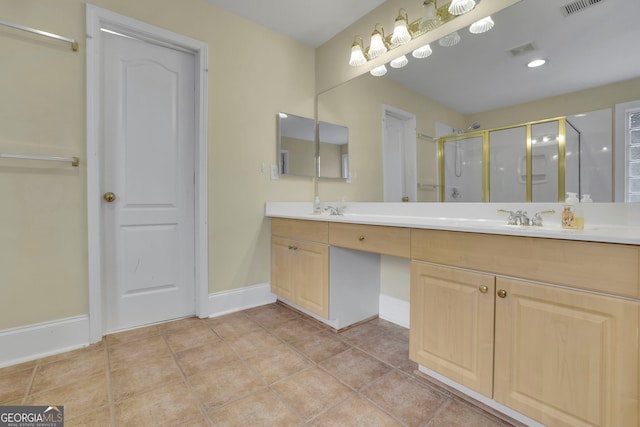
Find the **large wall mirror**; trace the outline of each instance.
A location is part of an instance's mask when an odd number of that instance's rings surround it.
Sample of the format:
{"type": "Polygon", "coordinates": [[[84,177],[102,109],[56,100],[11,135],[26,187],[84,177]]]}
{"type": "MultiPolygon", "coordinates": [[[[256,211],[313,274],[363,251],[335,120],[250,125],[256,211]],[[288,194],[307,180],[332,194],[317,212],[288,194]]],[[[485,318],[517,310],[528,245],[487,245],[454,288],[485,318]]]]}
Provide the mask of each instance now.
{"type": "MultiPolygon", "coordinates": [[[[389,173],[384,173],[386,146],[391,138],[397,141],[396,156],[414,164],[407,169],[413,174],[412,185],[418,192],[409,201],[441,201],[441,185],[438,164],[438,138],[452,134],[470,134],[470,140],[448,146],[452,179],[461,171],[463,158],[471,165],[482,159],[482,150],[474,145],[472,133],[557,117],[566,117],[570,125],[565,134],[578,132],[581,136],[579,148],[572,148],[567,140],[567,162],[579,161],[564,187],[580,185],[582,193],[591,193],[595,202],[610,202],[624,180],[613,180],[617,132],[614,127],[616,105],[640,99],[640,55],[635,55],[640,37],[640,26],[636,22],[640,12],[640,2],[636,0],[606,0],[567,14],[563,6],[571,1],[543,0],[523,0],[493,15],[495,27],[485,34],[472,34],[466,29],[459,31],[461,39],[456,46],[444,47],[435,42],[431,43],[433,54],[427,58],[416,59],[408,55],[409,63],[399,70],[389,67],[386,76],[375,77],[367,73],[318,95],[318,120],[345,124],[349,129],[351,170],[354,175],[353,194],[364,194],[367,201],[387,201],[384,190],[389,173]],[[527,62],[539,57],[548,61],[540,68],[527,68],[527,62]],[[387,115],[390,106],[395,113],[387,115]]],[[[505,130],[494,135],[495,148],[503,146],[491,154],[496,165],[501,162],[507,179],[522,180],[523,145],[515,147],[509,142],[528,135],[514,137],[505,130]]],[[[534,148],[531,157],[532,179],[537,180],[530,192],[541,194],[543,183],[553,178],[549,162],[555,160],[543,143],[534,148]]],[[[483,200],[511,200],[510,190],[495,179],[491,184],[496,195],[483,200]]],[[[459,185],[457,194],[448,192],[444,200],[459,201],[462,194],[473,194],[463,186],[478,184],[476,179],[459,185]]],[[[534,194],[528,196],[520,182],[516,200],[537,200],[534,194]]],[[[548,130],[541,125],[532,129],[544,138],[548,130]]],[[[556,192],[543,198],[562,198],[557,186],[550,185],[556,192]]],[[[392,172],[397,175],[406,173],[401,170],[392,172]]]]}

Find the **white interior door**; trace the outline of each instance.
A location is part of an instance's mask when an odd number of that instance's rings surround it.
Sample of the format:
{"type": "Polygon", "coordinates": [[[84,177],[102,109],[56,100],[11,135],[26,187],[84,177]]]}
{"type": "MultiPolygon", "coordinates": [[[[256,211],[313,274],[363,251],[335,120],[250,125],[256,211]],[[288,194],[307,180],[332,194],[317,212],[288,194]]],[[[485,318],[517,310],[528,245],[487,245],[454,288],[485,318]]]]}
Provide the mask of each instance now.
{"type": "Polygon", "coordinates": [[[192,54],[113,34],[103,34],[103,104],[104,125],[101,149],[102,189],[106,196],[102,203],[103,269],[104,310],[107,332],[195,314],[194,213],[195,58],[192,54]],[[115,194],[115,200],[108,202],[108,192],[115,194]]]}
{"type": "Polygon", "coordinates": [[[383,113],[383,194],[385,202],[417,201],[416,149],[415,115],[403,112],[385,106],[383,113]]]}

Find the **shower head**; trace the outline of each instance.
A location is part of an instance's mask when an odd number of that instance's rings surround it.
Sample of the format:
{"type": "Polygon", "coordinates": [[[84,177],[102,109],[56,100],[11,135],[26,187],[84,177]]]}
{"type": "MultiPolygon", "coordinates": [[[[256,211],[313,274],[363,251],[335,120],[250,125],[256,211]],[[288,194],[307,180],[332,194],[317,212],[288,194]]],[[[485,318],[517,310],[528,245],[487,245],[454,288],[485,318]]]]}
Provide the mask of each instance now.
{"type": "Polygon", "coordinates": [[[478,122],[474,122],[472,125],[467,128],[465,132],[467,132],[471,130],[476,130],[480,128],[480,124],[478,122]]]}

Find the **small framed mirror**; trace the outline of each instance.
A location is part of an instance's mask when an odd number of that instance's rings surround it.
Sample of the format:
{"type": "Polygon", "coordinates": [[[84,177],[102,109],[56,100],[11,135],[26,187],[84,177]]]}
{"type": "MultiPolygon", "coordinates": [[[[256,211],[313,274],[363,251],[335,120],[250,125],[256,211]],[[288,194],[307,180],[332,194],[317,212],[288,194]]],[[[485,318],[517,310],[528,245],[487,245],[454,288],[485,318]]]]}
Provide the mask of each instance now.
{"type": "Polygon", "coordinates": [[[316,177],[316,143],[315,120],[282,112],[278,114],[278,157],[279,173],[282,175],[288,175],[316,177]]]}
{"type": "Polygon", "coordinates": [[[320,121],[318,126],[319,130],[318,167],[318,176],[322,178],[330,178],[349,179],[349,174],[348,131],[347,127],[320,121]]]}

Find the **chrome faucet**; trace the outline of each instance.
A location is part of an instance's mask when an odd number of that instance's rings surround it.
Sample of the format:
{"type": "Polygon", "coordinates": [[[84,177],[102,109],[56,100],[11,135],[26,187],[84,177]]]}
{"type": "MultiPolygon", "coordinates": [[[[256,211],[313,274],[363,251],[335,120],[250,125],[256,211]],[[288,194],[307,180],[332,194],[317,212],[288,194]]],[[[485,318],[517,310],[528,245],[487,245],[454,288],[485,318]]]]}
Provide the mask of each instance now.
{"type": "Polygon", "coordinates": [[[344,206],[335,207],[333,206],[328,206],[323,210],[328,211],[329,211],[330,215],[338,216],[342,216],[344,214],[344,210],[347,208],[344,206]]]}
{"type": "Polygon", "coordinates": [[[519,210],[515,212],[501,209],[497,211],[503,213],[508,213],[509,215],[507,219],[507,225],[537,226],[542,226],[542,214],[552,214],[556,212],[554,210],[542,211],[535,213],[531,219],[528,216],[527,211],[519,210]]]}

